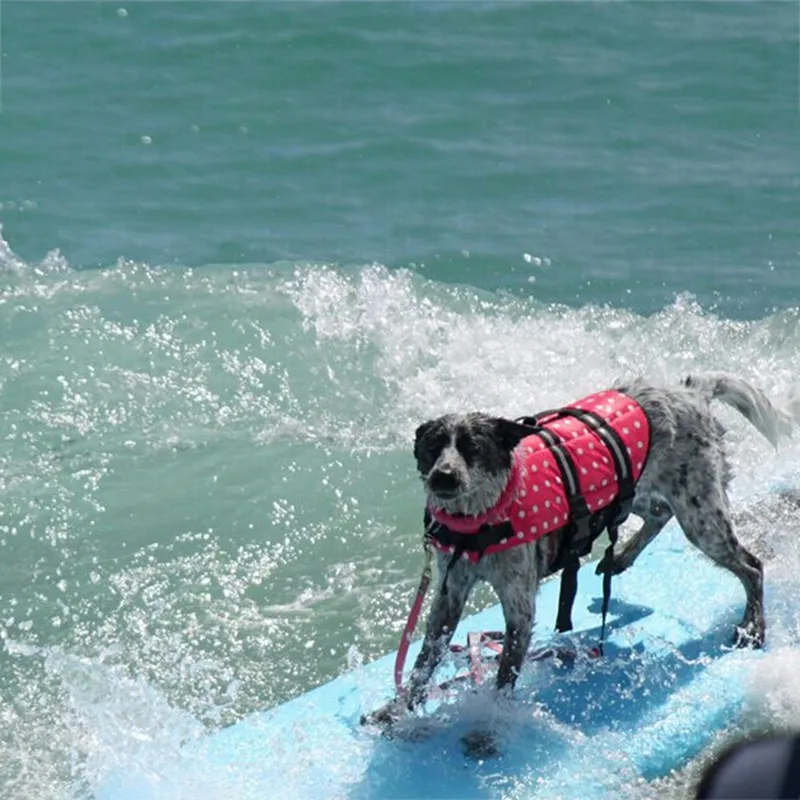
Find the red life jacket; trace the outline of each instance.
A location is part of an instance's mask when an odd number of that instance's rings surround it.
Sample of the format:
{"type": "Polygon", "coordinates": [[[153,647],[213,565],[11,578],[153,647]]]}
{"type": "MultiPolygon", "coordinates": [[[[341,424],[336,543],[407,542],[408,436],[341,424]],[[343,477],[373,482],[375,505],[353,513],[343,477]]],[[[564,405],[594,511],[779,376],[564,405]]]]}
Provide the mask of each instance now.
{"type": "MultiPolygon", "coordinates": [[[[554,442],[567,452],[574,466],[578,484],[578,493],[585,501],[585,508],[591,513],[607,508],[620,497],[620,479],[616,466],[626,455],[632,484],[636,483],[644,470],[650,445],[650,426],[644,411],[636,401],[620,392],[608,390],[588,396],[562,409],[537,416],[535,422],[544,432],[531,434],[520,441],[514,451],[509,482],[495,506],[482,514],[474,517],[454,515],[430,507],[426,510],[435,521],[459,538],[464,556],[476,562],[484,555],[534,541],[574,522],[574,509],[564,482],[566,477],[553,449],[554,442]],[[506,534],[484,548],[469,549],[469,535],[485,532],[488,526],[496,530],[506,522],[502,529],[506,534]],[[610,428],[617,436],[609,436],[603,427],[610,428]],[[610,447],[625,450],[615,456],[610,447]],[[590,416],[573,412],[590,412],[590,416]]],[[[452,553],[458,548],[434,535],[433,545],[442,551],[452,553]]]]}

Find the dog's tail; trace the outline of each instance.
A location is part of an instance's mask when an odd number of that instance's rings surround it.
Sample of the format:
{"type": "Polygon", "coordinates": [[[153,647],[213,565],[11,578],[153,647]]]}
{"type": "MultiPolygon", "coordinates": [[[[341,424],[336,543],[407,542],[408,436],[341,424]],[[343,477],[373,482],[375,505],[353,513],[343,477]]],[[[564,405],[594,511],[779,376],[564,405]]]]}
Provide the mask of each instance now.
{"type": "Polygon", "coordinates": [[[710,400],[717,399],[737,410],[757,428],[777,450],[781,437],[791,437],[795,419],[792,414],[775,407],[763,393],[743,380],[725,372],[715,372],[685,377],[683,383],[686,387],[700,392],[710,400]]]}

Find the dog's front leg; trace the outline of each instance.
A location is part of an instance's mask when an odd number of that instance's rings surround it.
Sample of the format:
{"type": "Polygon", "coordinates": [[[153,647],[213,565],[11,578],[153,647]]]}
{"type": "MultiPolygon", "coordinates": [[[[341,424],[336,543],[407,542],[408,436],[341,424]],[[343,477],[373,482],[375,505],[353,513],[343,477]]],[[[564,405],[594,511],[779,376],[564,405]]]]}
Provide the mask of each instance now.
{"type": "Polygon", "coordinates": [[[497,688],[502,690],[506,687],[513,688],[519,674],[531,640],[533,623],[534,601],[530,596],[526,598],[509,598],[508,602],[502,602],[506,623],[505,638],[497,675],[497,688]]]}
{"type": "Polygon", "coordinates": [[[440,578],[439,588],[431,608],[427,623],[426,631],[421,650],[416,660],[411,674],[407,699],[408,708],[412,708],[425,700],[427,685],[448,647],[460,619],[469,594],[476,580],[474,565],[470,562],[462,560],[453,565],[448,575],[446,565],[446,557],[440,556],[438,562],[439,576],[447,575],[446,581],[440,578]]]}
{"type": "Polygon", "coordinates": [[[535,544],[497,554],[489,579],[500,600],[506,624],[505,637],[497,674],[497,689],[513,688],[521,669],[531,640],[538,583],[538,571],[535,544]]]}
{"type": "Polygon", "coordinates": [[[469,593],[477,578],[472,562],[460,561],[453,565],[444,583],[443,578],[447,573],[448,557],[440,553],[437,560],[439,586],[428,617],[423,645],[412,670],[408,686],[399,696],[377,711],[362,717],[362,725],[368,722],[391,726],[407,711],[424,702],[428,683],[448,647],[461,616],[469,593]]]}

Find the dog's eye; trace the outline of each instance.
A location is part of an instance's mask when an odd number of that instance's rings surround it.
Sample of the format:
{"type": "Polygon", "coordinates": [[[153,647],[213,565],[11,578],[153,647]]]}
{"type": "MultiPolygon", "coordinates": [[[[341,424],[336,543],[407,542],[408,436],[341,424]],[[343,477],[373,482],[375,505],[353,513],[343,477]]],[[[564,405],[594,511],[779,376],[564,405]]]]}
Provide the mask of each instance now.
{"type": "Polygon", "coordinates": [[[477,453],[477,449],[475,441],[470,436],[464,435],[459,435],[456,440],[456,448],[465,460],[470,461],[477,453]]]}
{"type": "Polygon", "coordinates": [[[449,444],[450,438],[445,434],[439,434],[432,439],[429,448],[430,452],[438,457],[438,454],[449,444]]]}
{"type": "Polygon", "coordinates": [[[443,434],[432,437],[424,442],[424,445],[418,449],[418,459],[420,467],[426,471],[430,469],[436,461],[442,451],[447,445],[449,441],[449,437],[443,434]]]}

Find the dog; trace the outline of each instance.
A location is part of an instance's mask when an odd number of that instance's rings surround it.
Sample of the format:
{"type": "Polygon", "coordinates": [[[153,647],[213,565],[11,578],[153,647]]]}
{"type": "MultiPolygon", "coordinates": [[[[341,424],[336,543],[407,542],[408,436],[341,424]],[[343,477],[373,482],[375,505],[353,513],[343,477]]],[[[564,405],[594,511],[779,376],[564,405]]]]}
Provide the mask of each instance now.
{"type": "MultiPolygon", "coordinates": [[[[791,415],[776,408],[761,391],[732,375],[720,372],[688,377],[674,387],[662,388],[639,379],[615,388],[602,402],[628,404],[640,437],[627,443],[628,463],[636,482],[628,509],[644,522],[616,556],[609,554],[598,564],[597,572],[622,573],[674,516],[689,541],[719,566],[732,572],[742,583],[747,598],[744,614],[732,637],[736,646],[762,647],[765,635],[762,562],[736,540],[726,491],[732,477],[723,442],[725,428],[711,413],[710,402],[717,399],[740,412],[776,449],[780,438],[791,434],[793,422],[791,415]],[[646,437],[647,455],[632,465],[646,437]]],[[[487,582],[499,597],[505,621],[505,634],[496,677],[496,689],[505,693],[514,688],[531,641],[538,583],[561,568],[565,540],[576,534],[560,496],[549,509],[543,525],[550,530],[527,541],[525,531],[511,532],[477,556],[439,542],[437,548],[438,585],[428,617],[423,643],[403,696],[371,716],[371,721],[389,723],[425,701],[428,684],[448,647],[471,590],[479,580],[487,582]],[[523,541],[511,547],[515,534],[523,541]]],[[[445,519],[445,528],[476,520],[486,523],[488,511],[507,499],[523,442],[530,442],[531,426],[477,412],[447,415],[422,423],[415,432],[414,451],[417,468],[426,492],[426,519],[429,531],[445,519]]],[[[603,508],[589,504],[586,528],[593,538],[614,522],[609,512],[620,513],[618,506],[606,504],[603,508]]],[[[582,435],[592,449],[598,435],[583,431],[582,435]]],[[[514,515],[524,516],[532,507],[516,505],[514,515]]],[[[561,418],[563,438],[570,423],[562,414],[561,418]]],[[[596,448],[594,466],[598,468],[601,450],[596,448]]],[[[636,433],[630,425],[624,425],[624,433],[636,433]]],[[[518,484],[512,492],[525,494],[518,484]]]]}

